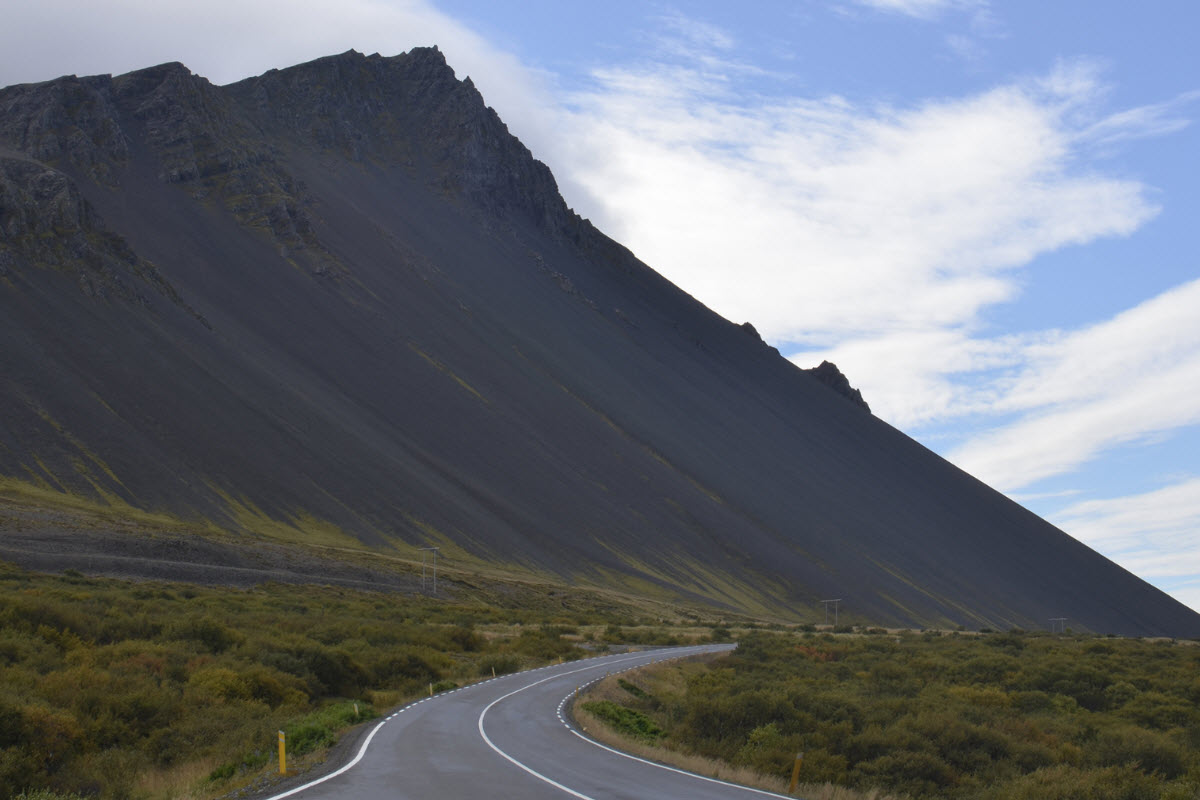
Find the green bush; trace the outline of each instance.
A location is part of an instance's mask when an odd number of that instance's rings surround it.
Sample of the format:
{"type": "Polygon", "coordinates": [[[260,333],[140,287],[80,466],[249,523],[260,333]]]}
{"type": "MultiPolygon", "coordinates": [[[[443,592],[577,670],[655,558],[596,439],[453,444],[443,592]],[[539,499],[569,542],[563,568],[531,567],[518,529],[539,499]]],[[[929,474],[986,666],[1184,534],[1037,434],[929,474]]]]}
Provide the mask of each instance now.
{"type": "Polygon", "coordinates": [[[480,659],[478,665],[478,676],[490,677],[493,673],[498,676],[518,671],[521,666],[521,659],[514,655],[501,653],[487,655],[480,659]]]}
{"type": "Polygon", "coordinates": [[[332,745],[336,738],[332,730],[321,723],[306,722],[285,727],[285,744],[287,752],[297,756],[306,754],[321,747],[332,745]]]}
{"type": "Polygon", "coordinates": [[[1188,767],[1186,755],[1181,747],[1169,737],[1156,731],[1127,726],[1104,731],[1097,736],[1092,750],[1095,763],[1101,766],[1129,766],[1150,774],[1156,774],[1168,779],[1176,778],[1186,773],[1188,767]]]}
{"type": "Polygon", "coordinates": [[[168,638],[195,642],[210,653],[219,654],[224,652],[240,642],[241,637],[221,622],[209,617],[186,619],[170,626],[167,631],[168,638]]]}
{"type": "Polygon", "coordinates": [[[604,700],[583,703],[582,708],[608,724],[619,732],[642,741],[653,743],[664,735],[664,731],[643,713],[617,704],[611,701],[604,700]]]}

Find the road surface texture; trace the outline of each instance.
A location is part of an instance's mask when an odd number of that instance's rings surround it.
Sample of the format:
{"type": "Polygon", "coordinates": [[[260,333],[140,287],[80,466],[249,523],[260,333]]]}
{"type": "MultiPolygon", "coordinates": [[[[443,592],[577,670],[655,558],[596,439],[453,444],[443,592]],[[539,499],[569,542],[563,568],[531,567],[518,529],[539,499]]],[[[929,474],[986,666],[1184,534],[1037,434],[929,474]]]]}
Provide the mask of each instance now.
{"type": "Polygon", "coordinates": [[[564,716],[565,705],[577,688],[610,674],[665,660],[730,649],[733,645],[705,645],[616,654],[508,675],[418,701],[376,724],[347,766],[329,775],[273,796],[269,800],[315,800],[350,798],[357,800],[442,800],[479,797],[560,800],[569,797],[585,800],[672,798],[736,800],[779,796],[717,781],[628,756],[587,739],[564,716]]]}

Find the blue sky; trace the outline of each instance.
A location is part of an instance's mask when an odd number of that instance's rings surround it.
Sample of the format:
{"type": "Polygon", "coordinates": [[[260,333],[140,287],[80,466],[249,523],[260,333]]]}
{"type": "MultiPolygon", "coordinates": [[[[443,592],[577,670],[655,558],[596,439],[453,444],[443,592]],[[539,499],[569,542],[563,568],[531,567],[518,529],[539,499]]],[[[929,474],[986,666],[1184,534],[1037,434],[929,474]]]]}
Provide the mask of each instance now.
{"type": "Polygon", "coordinates": [[[174,59],[218,84],[351,48],[388,55],[437,43],[460,76],[469,75],[509,126],[554,171],[568,203],[673,281],[734,322],[748,321],[801,367],[833,359],[862,391],[878,415],[1138,574],[1200,610],[1200,343],[1200,59],[1194,46],[1200,6],[1192,2],[989,2],[985,0],[819,0],[738,4],[711,2],[481,2],[477,0],[210,0],[204,2],[44,0],[8,14],[0,39],[0,85],[75,74],[118,73],[174,59]]]}

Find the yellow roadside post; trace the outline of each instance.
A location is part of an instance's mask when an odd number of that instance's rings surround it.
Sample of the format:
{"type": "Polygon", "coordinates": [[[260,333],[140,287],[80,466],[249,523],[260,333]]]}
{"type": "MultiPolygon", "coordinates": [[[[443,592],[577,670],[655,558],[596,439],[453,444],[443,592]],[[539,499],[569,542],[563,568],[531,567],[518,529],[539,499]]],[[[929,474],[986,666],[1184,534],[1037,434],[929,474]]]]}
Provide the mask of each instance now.
{"type": "Polygon", "coordinates": [[[285,734],[283,730],[278,730],[279,767],[280,774],[286,774],[285,734]]]}
{"type": "Polygon", "coordinates": [[[798,784],[798,780],[803,758],[803,752],[797,753],[790,781],[788,792],[790,794],[794,793],[798,784]]]}

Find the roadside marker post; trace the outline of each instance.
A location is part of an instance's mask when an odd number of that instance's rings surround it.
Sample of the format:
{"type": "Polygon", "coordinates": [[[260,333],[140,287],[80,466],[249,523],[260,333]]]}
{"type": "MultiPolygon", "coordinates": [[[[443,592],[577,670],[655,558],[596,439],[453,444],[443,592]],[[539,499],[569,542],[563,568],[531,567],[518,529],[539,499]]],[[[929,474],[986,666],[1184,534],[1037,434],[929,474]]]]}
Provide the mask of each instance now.
{"type": "Polygon", "coordinates": [[[797,786],[804,753],[800,751],[797,755],[795,760],[788,791],[789,794],[795,793],[797,786]]]}
{"type": "Polygon", "coordinates": [[[286,755],[285,732],[279,729],[278,734],[279,768],[280,774],[286,774],[286,755]]]}

